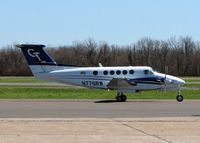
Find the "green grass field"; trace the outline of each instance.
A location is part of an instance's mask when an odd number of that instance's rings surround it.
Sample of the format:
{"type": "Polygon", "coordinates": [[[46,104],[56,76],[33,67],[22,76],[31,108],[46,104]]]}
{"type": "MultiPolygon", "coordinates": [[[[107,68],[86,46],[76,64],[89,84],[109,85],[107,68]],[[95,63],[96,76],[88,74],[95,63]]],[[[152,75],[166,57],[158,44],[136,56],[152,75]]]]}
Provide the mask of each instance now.
{"type": "Polygon", "coordinates": [[[189,82],[200,82],[200,77],[179,77],[186,81],[186,83],[189,82]]]}
{"type": "MultiPolygon", "coordinates": [[[[1,88],[0,89],[0,99],[110,99],[115,98],[117,92],[113,91],[101,90],[96,89],[78,88],[39,88],[15,87],[3,87],[1,88]]],[[[146,91],[142,92],[129,94],[126,94],[129,99],[175,99],[176,95],[177,95],[177,91],[169,91],[165,92],[155,91],[146,91]]],[[[184,89],[183,94],[186,99],[200,99],[200,91],[198,90],[185,90],[184,89]]]]}
{"type": "MultiPolygon", "coordinates": [[[[114,99],[116,95],[116,91],[111,91],[94,89],[80,88],[58,87],[59,88],[53,87],[55,88],[49,87],[16,87],[4,86],[0,86],[0,99],[114,99]]],[[[175,99],[177,94],[177,91],[169,91],[165,92],[157,91],[145,91],[143,92],[127,94],[128,99],[175,99]]],[[[34,77],[0,77],[0,83],[42,83],[43,81],[36,80],[34,77]]],[[[200,90],[183,90],[183,94],[185,99],[200,99],[200,90]]],[[[185,77],[187,78],[182,78],[188,82],[194,82],[196,83],[186,84],[186,87],[198,87],[200,88],[200,77],[185,77]]]]}

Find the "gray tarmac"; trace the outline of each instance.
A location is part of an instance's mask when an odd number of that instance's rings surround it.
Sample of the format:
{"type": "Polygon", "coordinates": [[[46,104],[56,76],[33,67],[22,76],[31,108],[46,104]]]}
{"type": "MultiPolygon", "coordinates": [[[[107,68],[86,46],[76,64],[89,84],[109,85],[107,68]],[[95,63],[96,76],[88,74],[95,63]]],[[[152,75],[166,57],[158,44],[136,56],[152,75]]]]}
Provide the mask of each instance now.
{"type": "MultiPolygon", "coordinates": [[[[200,143],[200,100],[185,100],[184,102],[180,103],[174,100],[128,100],[128,102],[122,103],[118,103],[113,100],[35,100],[8,100],[4,99],[0,101],[0,143],[33,143],[37,142],[50,143],[97,143],[165,143],[200,143]]],[[[0,86],[9,86],[14,87],[18,86],[37,87],[54,87],[56,88],[61,87],[70,88],[73,86],[67,85],[50,83],[0,83],[0,86]]],[[[200,90],[198,89],[190,89],[191,90],[200,90]]]]}
{"type": "Polygon", "coordinates": [[[200,117],[200,100],[186,100],[180,103],[174,100],[165,100],[161,101],[157,100],[128,100],[127,102],[121,103],[116,102],[113,100],[80,100],[82,101],[76,100],[0,100],[0,118],[135,118],[170,117],[200,117]]]}
{"type": "Polygon", "coordinates": [[[135,100],[137,101],[130,100],[124,103],[118,103],[113,100],[100,100],[96,101],[92,100],[32,100],[0,100],[0,143],[33,143],[37,142],[50,143],[105,143],[177,143],[200,143],[200,100],[185,100],[184,102],[180,103],[171,100],[165,101],[135,100]]]}

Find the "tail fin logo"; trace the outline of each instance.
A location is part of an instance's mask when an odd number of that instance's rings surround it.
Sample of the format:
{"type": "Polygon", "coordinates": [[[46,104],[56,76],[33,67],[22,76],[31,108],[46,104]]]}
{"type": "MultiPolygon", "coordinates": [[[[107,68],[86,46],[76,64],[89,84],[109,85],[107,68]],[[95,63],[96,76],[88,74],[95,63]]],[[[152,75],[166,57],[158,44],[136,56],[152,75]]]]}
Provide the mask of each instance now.
{"type": "Polygon", "coordinates": [[[27,51],[30,56],[34,58],[36,58],[40,61],[42,61],[40,57],[39,56],[40,53],[38,52],[34,52],[34,49],[28,49],[27,51]]]}

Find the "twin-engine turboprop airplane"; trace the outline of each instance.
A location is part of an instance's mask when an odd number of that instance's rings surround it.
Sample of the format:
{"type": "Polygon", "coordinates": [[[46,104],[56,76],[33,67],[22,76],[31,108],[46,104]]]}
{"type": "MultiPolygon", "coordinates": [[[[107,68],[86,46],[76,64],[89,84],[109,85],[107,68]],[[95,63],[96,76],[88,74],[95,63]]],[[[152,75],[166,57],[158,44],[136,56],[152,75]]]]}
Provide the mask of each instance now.
{"type": "Polygon", "coordinates": [[[178,94],[176,98],[179,102],[183,101],[183,97],[181,94],[181,85],[185,85],[185,81],[179,78],[173,76],[160,73],[154,71],[151,67],[143,66],[135,66],[113,67],[103,67],[100,63],[100,67],[79,67],[68,65],[60,65],[55,62],[44,50],[44,45],[21,44],[15,46],[21,48],[22,51],[28,63],[31,70],[35,77],[39,79],[74,85],[92,88],[107,89],[117,90],[117,94],[116,99],[119,102],[125,102],[127,98],[123,93],[131,92],[135,92],[147,90],[163,90],[178,89],[178,94]]]}

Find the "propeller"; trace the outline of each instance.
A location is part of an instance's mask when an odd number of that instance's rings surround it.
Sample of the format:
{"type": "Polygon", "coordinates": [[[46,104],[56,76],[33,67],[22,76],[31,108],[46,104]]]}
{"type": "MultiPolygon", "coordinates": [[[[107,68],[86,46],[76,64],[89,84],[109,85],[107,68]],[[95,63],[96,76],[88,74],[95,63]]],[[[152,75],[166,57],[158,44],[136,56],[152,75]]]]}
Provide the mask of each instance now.
{"type": "Polygon", "coordinates": [[[165,70],[164,74],[165,74],[163,82],[163,88],[162,86],[161,90],[166,92],[167,88],[167,77],[166,76],[168,72],[168,66],[165,66],[165,70]]]}
{"type": "Polygon", "coordinates": [[[164,85],[164,90],[166,93],[167,84],[166,75],[168,72],[168,66],[165,66],[165,72],[164,85]]]}

